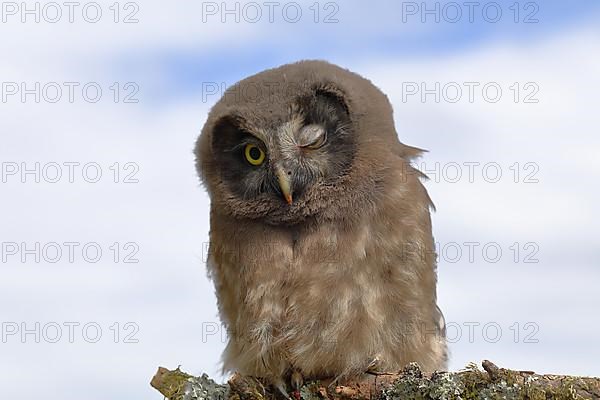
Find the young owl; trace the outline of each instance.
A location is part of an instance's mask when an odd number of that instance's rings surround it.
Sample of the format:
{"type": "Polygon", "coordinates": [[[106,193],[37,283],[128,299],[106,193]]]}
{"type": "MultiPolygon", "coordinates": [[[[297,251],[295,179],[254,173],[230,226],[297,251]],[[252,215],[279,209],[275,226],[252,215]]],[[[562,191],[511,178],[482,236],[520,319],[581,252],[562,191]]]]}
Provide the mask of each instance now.
{"type": "Polygon", "coordinates": [[[410,166],[410,160],[419,155],[421,150],[399,143],[388,98],[368,80],[343,68],[321,61],[304,61],[261,72],[230,87],[210,112],[196,145],[197,168],[211,199],[208,271],[216,287],[220,316],[230,338],[223,355],[224,370],[264,378],[281,388],[285,381],[299,386],[301,379],[352,378],[372,369],[395,372],[410,362],[417,362],[425,372],[446,368],[447,355],[443,318],[436,304],[436,258],[430,220],[431,201],[419,178],[424,176],[410,166]]]}

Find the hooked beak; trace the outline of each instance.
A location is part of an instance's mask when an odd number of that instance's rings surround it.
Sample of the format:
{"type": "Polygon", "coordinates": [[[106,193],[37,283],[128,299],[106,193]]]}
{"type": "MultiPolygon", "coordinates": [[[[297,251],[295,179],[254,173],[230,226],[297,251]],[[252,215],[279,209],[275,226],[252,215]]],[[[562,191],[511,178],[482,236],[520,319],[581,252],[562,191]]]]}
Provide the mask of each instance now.
{"type": "Polygon", "coordinates": [[[279,166],[276,170],[276,174],[280,188],[285,199],[288,204],[292,204],[292,193],[291,189],[289,176],[283,168],[279,166]]]}

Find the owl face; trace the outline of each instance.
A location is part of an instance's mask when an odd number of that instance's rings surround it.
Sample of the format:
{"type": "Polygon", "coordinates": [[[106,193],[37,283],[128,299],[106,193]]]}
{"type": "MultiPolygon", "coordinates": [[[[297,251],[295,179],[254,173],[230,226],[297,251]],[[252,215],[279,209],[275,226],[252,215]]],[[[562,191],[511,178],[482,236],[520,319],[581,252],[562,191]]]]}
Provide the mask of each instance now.
{"type": "Polygon", "coordinates": [[[247,216],[249,210],[255,210],[254,217],[265,217],[271,223],[292,223],[319,212],[324,192],[332,191],[351,165],[355,151],[355,144],[348,108],[340,94],[320,88],[292,99],[285,114],[268,118],[255,118],[235,112],[228,113],[220,118],[214,125],[211,142],[212,156],[223,187],[230,193],[229,202],[234,201],[233,212],[240,211],[247,216]]]}
{"type": "Polygon", "coordinates": [[[386,96],[371,82],[347,70],[323,61],[302,61],[267,70],[246,78],[229,88],[211,110],[196,144],[196,166],[211,198],[211,209],[214,214],[225,215],[241,220],[260,220],[272,225],[292,225],[313,221],[317,222],[330,221],[345,224],[360,223],[361,218],[385,196],[387,190],[398,190],[402,182],[395,182],[390,186],[385,182],[392,165],[398,165],[399,160],[418,156],[419,150],[399,143],[395,129],[391,106],[386,96]]]}

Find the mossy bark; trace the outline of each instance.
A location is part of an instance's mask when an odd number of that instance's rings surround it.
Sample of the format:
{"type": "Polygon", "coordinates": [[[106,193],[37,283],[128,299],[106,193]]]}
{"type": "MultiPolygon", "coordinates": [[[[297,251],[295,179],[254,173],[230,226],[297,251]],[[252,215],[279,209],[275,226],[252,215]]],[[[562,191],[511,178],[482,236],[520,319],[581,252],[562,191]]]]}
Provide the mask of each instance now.
{"type": "MultiPolygon", "coordinates": [[[[422,373],[416,364],[409,365],[402,372],[368,375],[363,379],[342,384],[329,381],[316,381],[306,382],[300,391],[289,393],[294,400],[396,400],[413,399],[417,400],[488,399],[572,400],[579,399],[600,399],[600,378],[592,378],[556,375],[540,375],[530,371],[517,371],[499,368],[487,360],[482,363],[482,371],[473,363],[464,370],[456,372],[438,372],[427,375],[422,373]]],[[[226,385],[217,384],[205,374],[200,377],[194,377],[177,369],[172,371],[160,367],[150,384],[170,400],[271,400],[285,398],[278,391],[266,385],[258,379],[237,374],[233,375],[226,385]]]]}

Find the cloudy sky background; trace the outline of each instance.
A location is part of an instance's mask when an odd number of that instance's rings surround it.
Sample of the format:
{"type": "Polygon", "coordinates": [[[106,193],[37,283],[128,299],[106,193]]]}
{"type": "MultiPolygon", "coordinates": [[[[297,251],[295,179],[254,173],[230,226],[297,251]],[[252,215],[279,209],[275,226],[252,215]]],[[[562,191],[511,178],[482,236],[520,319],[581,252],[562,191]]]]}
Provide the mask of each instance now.
{"type": "MultiPolygon", "coordinates": [[[[50,399],[162,399],[147,385],[158,365],[220,377],[218,361],[226,338],[211,331],[219,325],[212,285],[205,276],[203,248],[208,234],[208,200],[194,172],[192,148],[210,107],[219,99],[213,85],[229,85],[260,70],[304,58],[327,59],[368,77],[387,94],[394,106],[397,130],[403,142],[430,150],[417,164],[432,177],[426,185],[438,209],[433,218],[435,237],[440,246],[438,297],[449,327],[453,370],[487,358],[506,368],[600,376],[598,339],[600,296],[598,217],[600,166],[598,91],[600,87],[600,5],[594,1],[519,2],[519,23],[514,22],[514,1],[496,2],[503,15],[493,24],[494,8],[481,15],[486,2],[478,3],[471,23],[465,5],[458,23],[446,1],[439,4],[441,19],[402,14],[411,4],[391,1],[319,3],[319,22],[314,22],[314,1],[298,2],[303,15],[297,24],[285,20],[280,2],[270,23],[266,6],[260,21],[253,23],[229,14],[224,24],[220,14],[202,16],[206,2],[138,2],[137,23],[114,23],[109,1],[98,3],[104,12],[98,23],[87,23],[82,16],[83,1],[69,24],[66,6],[57,24],[13,14],[5,1],[0,21],[0,74],[4,98],[0,105],[0,160],[5,175],[0,177],[0,241],[3,251],[0,266],[0,385],[6,398],[35,399],[41,392],[50,399]],[[38,82],[79,82],[72,104],[63,85],[63,98],[55,103],[6,93],[24,81],[30,90],[38,82]],[[71,263],[64,244],[62,257],[52,264],[52,249],[38,261],[21,250],[34,248],[36,241],[42,247],[49,243],[79,242],[71,263]],[[21,174],[22,167],[34,168],[36,161],[54,178],[53,162],[62,165],[62,178],[56,183],[21,174]],[[94,81],[104,90],[97,104],[82,99],[81,86],[94,81]],[[434,88],[437,81],[448,89],[436,103],[434,95],[407,94],[407,87],[434,88]],[[97,183],[85,182],[81,168],[85,163],[98,163],[103,175],[97,183]],[[103,252],[96,264],[83,259],[81,247],[96,242],[103,252]],[[497,103],[485,97],[481,87],[491,83],[503,91],[497,103]],[[71,184],[65,162],[80,162],[71,184]],[[132,91],[137,86],[136,103],[123,103],[123,96],[132,91]],[[464,82],[477,82],[472,103],[464,82]],[[135,249],[138,263],[124,263],[124,257],[135,249]],[[35,332],[39,322],[39,344],[33,332],[22,337],[23,328],[35,332]],[[120,102],[113,101],[115,81],[120,89],[120,102]],[[75,323],[73,341],[69,340],[68,323],[75,323]],[[334,10],[336,23],[322,22],[334,10]],[[457,84],[464,93],[452,103],[457,84]],[[522,23],[531,12],[538,23],[522,23]],[[138,183],[123,183],[130,172],[138,183]],[[111,246],[119,242],[118,263],[111,246]],[[95,326],[103,332],[94,344],[95,326]],[[467,243],[476,242],[471,259],[467,243]],[[514,99],[515,81],[521,98],[514,99]],[[115,184],[115,162],[120,173],[115,184]],[[56,325],[63,335],[56,340],[56,325]]],[[[119,19],[136,9],[121,3],[119,19]]]]}

